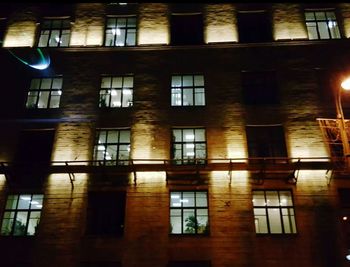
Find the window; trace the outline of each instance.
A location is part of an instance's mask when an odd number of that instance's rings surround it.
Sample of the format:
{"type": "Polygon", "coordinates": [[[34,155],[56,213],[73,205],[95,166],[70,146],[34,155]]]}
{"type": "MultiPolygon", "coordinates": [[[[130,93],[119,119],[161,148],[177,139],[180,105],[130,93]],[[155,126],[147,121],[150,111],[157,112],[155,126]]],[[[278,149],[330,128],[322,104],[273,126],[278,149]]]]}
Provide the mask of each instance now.
{"type": "Polygon", "coordinates": [[[207,192],[201,191],[175,191],[170,193],[170,234],[208,234],[209,232],[208,207],[207,192]]]}
{"type": "Polygon", "coordinates": [[[264,11],[243,11],[237,13],[237,20],[239,37],[239,41],[242,43],[266,42],[270,42],[273,40],[272,35],[272,28],[270,16],[268,12],[264,11]]]}
{"type": "Polygon", "coordinates": [[[39,40],[38,46],[41,47],[66,47],[69,45],[70,37],[70,19],[45,19],[42,23],[39,40]]]}
{"type": "Polygon", "coordinates": [[[87,234],[92,235],[107,235],[122,236],[124,229],[124,218],[125,212],[126,192],[89,192],[88,198],[87,227],[87,234]]]}
{"type": "Polygon", "coordinates": [[[271,105],[279,103],[279,98],[276,81],[275,72],[273,71],[261,71],[247,72],[245,71],[241,73],[242,77],[243,96],[245,104],[250,105],[271,105]]]}
{"type": "Polygon", "coordinates": [[[269,160],[273,162],[284,162],[288,159],[282,159],[287,157],[287,153],[284,135],[283,127],[280,125],[272,125],[268,126],[264,125],[249,125],[251,126],[246,126],[246,130],[248,146],[248,153],[250,158],[270,158],[269,160]]]}
{"type": "Polygon", "coordinates": [[[35,78],[31,80],[30,88],[28,94],[26,103],[26,107],[30,109],[33,108],[59,108],[60,100],[62,92],[62,84],[63,80],[62,77],[56,77],[54,78],[35,78]]]}
{"type": "Polygon", "coordinates": [[[105,46],[136,46],[136,17],[111,17],[107,19],[107,23],[105,35],[105,46]]]}
{"type": "Polygon", "coordinates": [[[40,219],[43,202],[43,194],[12,194],[7,197],[5,211],[2,220],[1,231],[1,235],[8,236],[30,236],[35,235],[40,219]]]}
{"type": "Polygon", "coordinates": [[[205,104],[204,75],[176,75],[172,76],[171,85],[171,106],[204,106],[205,104]]]}
{"type": "Polygon", "coordinates": [[[171,15],[171,45],[190,45],[203,44],[203,18],[202,14],[180,14],[182,15],[176,14],[171,15]]]}
{"type": "Polygon", "coordinates": [[[334,11],[324,11],[318,10],[320,11],[306,11],[305,14],[306,23],[308,34],[310,40],[325,39],[339,39],[341,38],[335,13],[334,11]]]}
{"type": "Polygon", "coordinates": [[[294,208],[291,191],[285,190],[254,190],[253,193],[254,218],[255,222],[255,227],[256,233],[261,234],[292,234],[296,233],[296,226],[295,219],[294,208]]]}
{"type": "Polygon", "coordinates": [[[110,76],[108,77],[102,77],[100,95],[99,103],[99,107],[110,107],[114,108],[123,107],[131,107],[133,104],[133,76],[116,76],[112,77],[110,76]]]}
{"type": "Polygon", "coordinates": [[[99,164],[110,165],[123,165],[127,164],[130,157],[130,130],[117,130],[112,129],[108,130],[98,130],[96,136],[95,144],[94,149],[94,160],[98,160],[99,164]]]}
{"type": "Polygon", "coordinates": [[[188,164],[201,163],[201,164],[205,163],[206,155],[206,144],[205,129],[199,128],[186,128],[182,129],[172,129],[172,157],[175,161],[174,164],[188,164]]]}

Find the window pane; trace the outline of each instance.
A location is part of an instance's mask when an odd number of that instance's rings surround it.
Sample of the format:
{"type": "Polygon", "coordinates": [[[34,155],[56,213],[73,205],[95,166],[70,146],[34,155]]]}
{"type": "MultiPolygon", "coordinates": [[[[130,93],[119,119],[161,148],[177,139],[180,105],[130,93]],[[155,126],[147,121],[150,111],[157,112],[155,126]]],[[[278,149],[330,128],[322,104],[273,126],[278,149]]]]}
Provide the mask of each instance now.
{"type": "Polygon", "coordinates": [[[171,200],[170,205],[172,207],[181,207],[181,193],[179,192],[171,192],[170,198],[171,196],[170,202],[171,200]]]}
{"type": "Polygon", "coordinates": [[[259,209],[255,208],[254,210],[254,214],[255,226],[256,233],[268,233],[267,220],[266,214],[266,210],[264,209],[259,209]]]}
{"type": "Polygon", "coordinates": [[[312,40],[318,39],[318,35],[316,27],[316,23],[312,23],[314,22],[310,23],[307,23],[307,27],[308,31],[309,39],[312,40]]]}
{"type": "Polygon", "coordinates": [[[183,203],[183,207],[193,207],[195,206],[194,197],[194,192],[183,192],[183,197],[181,201],[183,203]]]}
{"type": "Polygon", "coordinates": [[[6,209],[16,209],[18,200],[18,195],[9,195],[7,199],[6,205],[6,209]]]}
{"type": "Polygon", "coordinates": [[[107,143],[118,143],[119,131],[108,131],[107,134],[107,143]]]}
{"type": "Polygon", "coordinates": [[[173,129],[173,139],[174,139],[173,141],[177,142],[181,142],[182,140],[182,131],[179,129],[173,129]]]}
{"type": "Polygon", "coordinates": [[[118,18],[117,23],[117,27],[126,27],[126,18],[118,18]]]}
{"type": "Polygon", "coordinates": [[[268,191],[266,192],[267,206],[279,206],[279,199],[277,191],[268,191]]]}
{"type": "Polygon", "coordinates": [[[18,208],[19,209],[29,209],[29,207],[31,199],[31,195],[20,195],[19,199],[18,208]]]}
{"type": "Polygon", "coordinates": [[[47,108],[48,106],[48,101],[50,92],[48,91],[42,91],[39,93],[39,97],[38,108],[47,108]]]}
{"type": "Polygon", "coordinates": [[[127,22],[128,23],[128,27],[136,27],[136,18],[129,18],[127,22]]]}
{"type": "Polygon", "coordinates": [[[121,107],[122,103],[121,101],[122,97],[121,90],[117,90],[113,89],[109,92],[111,92],[111,107],[121,107]]]}
{"type": "Polygon", "coordinates": [[[48,107],[53,108],[59,108],[60,99],[60,95],[55,95],[54,91],[53,94],[51,96],[50,102],[50,106],[48,107]]]}
{"type": "Polygon", "coordinates": [[[183,89],[183,104],[184,106],[193,105],[193,89],[191,88],[185,88],[187,89],[183,89]]]}
{"type": "Polygon", "coordinates": [[[207,207],[207,193],[205,192],[196,192],[196,206],[199,207],[207,207]]]}
{"type": "Polygon", "coordinates": [[[52,79],[50,78],[45,78],[41,79],[41,88],[39,89],[51,89],[51,85],[52,79]]]}
{"type": "Polygon", "coordinates": [[[30,89],[39,89],[40,85],[40,79],[33,79],[31,80],[30,89]]]}
{"type": "Polygon", "coordinates": [[[202,75],[195,75],[194,78],[194,85],[197,86],[204,86],[204,76],[202,75]]]}
{"type": "Polygon", "coordinates": [[[265,199],[265,195],[264,191],[254,191],[253,194],[253,205],[256,206],[265,206],[266,204],[265,199]]]}
{"type": "Polygon", "coordinates": [[[126,45],[130,46],[134,46],[136,43],[136,30],[129,30],[127,35],[126,44],[126,45]]]}
{"type": "Polygon", "coordinates": [[[203,129],[195,129],[195,137],[196,141],[200,141],[199,142],[205,141],[205,130],[203,129]]]}
{"type": "Polygon", "coordinates": [[[315,12],[316,21],[317,20],[325,20],[326,19],[325,14],[325,12],[315,12]]]}
{"type": "Polygon", "coordinates": [[[172,91],[172,95],[171,104],[173,106],[181,106],[182,104],[181,93],[181,89],[176,88],[174,89],[173,87],[172,91]]]}
{"type": "Polygon", "coordinates": [[[39,194],[35,194],[37,195],[33,195],[31,203],[31,205],[30,209],[41,209],[43,204],[43,195],[39,194]]]}
{"type": "Polygon", "coordinates": [[[172,82],[171,86],[174,87],[181,87],[182,85],[181,80],[181,76],[172,76],[172,82]]]}
{"type": "Polygon", "coordinates": [[[289,209],[282,209],[282,214],[283,222],[284,232],[287,233],[296,233],[295,220],[294,214],[294,210],[291,208],[289,209]]]}
{"type": "Polygon", "coordinates": [[[203,106],[205,105],[205,101],[204,88],[196,88],[195,91],[195,105],[199,106],[203,106]]]}
{"type": "Polygon", "coordinates": [[[49,36],[50,35],[43,33],[46,31],[42,31],[40,36],[38,46],[41,47],[46,47],[48,42],[49,36]]]}
{"type": "Polygon", "coordinates": [[[114,46],[114,35],[107,30],[105,42],[105,46],[114,46]]]}
{"type": "Polygon", "coordinates": [[[185,129],[183,130],[184,142],[194,141],[195,140],[194,129],[185,129]]]}
{"type": "Polygon", "coordinates": [[[103,77],[101,81],[101,88],[110,88],[111,86],[111,77],[103,77]]]}
{"type": "Polygon", "coordinates": [[[315,17],[313,12],[306,12],[305,14],[306,20],[315,20],[315,17]]]}
{"type": "Polygon", "coordinates": [[[12,230],[15,214],[15,212],[4,212],[4,215],[1,228],[1,235],[10,235],[12,230]]]}
{"type": "Polygon", "coordinates": [[[198,229],[197,231],[199,234],[204,233],[208,233],[209,229],[208,216],[208,210],[206,209],[198,209],[197,212],[198,229]]]}
{"type": "Polygon", "coordinates": [[[276,208],[269,208],[268,211],[268,216],[270,227],[270,232],[273,233],[282,233],[282,229],[280,213],[280,209],[276,208]]]}
{"type": "Polygon", "coordinates": [[[52,85],[52,89],[61,89],[62,87],[62,78],[54,78],[53,81],[52,85]]]}
{"type": "Polygon", "coordinates": [[[291,192],[287,191],[281,191],[279,192],[280,196],[280,205],[283,206],[293,206],[291,192]]]}
{"type": "Polygon", "coordinates": [[[14,231],[13,235],[17,236],[21,235],[25,235],[26,234],[26,230],[27,222],[28,212],[17,212],[17,214],[14,227],[14,231]]]}
{"type": "Polygon", "coordinates": [[[328,26],[330,30],[332,39],[339,39],[340,37],[340,33],[337,23],[334,21],[330,21],[329,23],[328,21],[328,26]]]}
{"type": "Polygon", "coordinates": [[[317,25],[319,30],[320,38],[321,39],[328,39],[330,38],[328,30],[327,22],[318,22],[317,25]]]}
{"type": "Polygon", "coordinates": [[[191,76],[185,75],[187,76],[183,76],[183,86],[193,86],[193,76],[191,76]]]}
{"type": "Polygon", "coordinates": [[[31,211],[28,225],[27,234],[28,235],[34,235],[36,231],[36,229],[39,223],[40,217],[41,212],[32,212],[31,211]]]}
{"type": "Polygon", "coordinates": [[[184,209],[183,212],[183,225],[184,229],[183,232],[185,233],[189,233],[193,234],[196,232],[196,228],[197,222],[195,216],[194,209],[184,209]]]}
{"type": "Polygon", "coordinates": [[[132,88],[133,86],[133,77],[124,77],[124,87],[132,88]]]}
{"type": "Polygon", "coordinates": [[[129,143],[130,141],[130,131],[124,130],[125,131],[120,131],[120,142],[125,143],[129,143]]]}
{"type": "Polygon", "coordinates": [[[180,234],[182,233],[181,224],[181,210],[173,209],[170,212],[170,222],[171,226],[170,233],[176,234],[180,234]]]}
{"type": "Polygon", "coordinates": [[[123,91],[123,101],[122,106],[125,107],[129,107],[133,105],[133,90],[125,89],[123,91]]]}
{"type": "Polygon", "coordinates": [[[113,77],[112,87],[115,88],[122,88],[123,86],[123,78],[121,77],[113,77]]]}

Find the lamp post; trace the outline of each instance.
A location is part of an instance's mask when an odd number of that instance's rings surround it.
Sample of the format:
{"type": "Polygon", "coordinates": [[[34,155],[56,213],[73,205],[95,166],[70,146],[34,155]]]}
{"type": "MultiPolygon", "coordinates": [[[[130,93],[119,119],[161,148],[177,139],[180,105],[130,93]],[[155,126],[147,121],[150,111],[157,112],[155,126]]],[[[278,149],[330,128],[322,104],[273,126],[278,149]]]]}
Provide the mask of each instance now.
{"type": "Polygon", "coordinates": [[[346,167],[350,169],[350,149],[348,137],[347,133],[345,120],[341,102],[341,89],[348,90],[350,90],[350,78],[348,78],[341,83],[341,87],[340,87],[335,91],[337,92],[336,96],[336,100],[337,120],[338,126],[340,130],[340,134],[342,142],[343,148],[343,154],[345,158],[346,167]]]}

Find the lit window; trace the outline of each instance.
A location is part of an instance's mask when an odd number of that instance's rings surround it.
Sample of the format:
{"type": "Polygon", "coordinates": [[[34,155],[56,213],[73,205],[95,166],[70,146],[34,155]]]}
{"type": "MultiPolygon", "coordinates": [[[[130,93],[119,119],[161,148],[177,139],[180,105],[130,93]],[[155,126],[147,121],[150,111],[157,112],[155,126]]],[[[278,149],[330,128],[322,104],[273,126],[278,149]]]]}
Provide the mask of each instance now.
{"type": "Polygon", "coordinates": [[[305,14],[306,24],[308,32],[309,38],[310,40],[321,39],[339,39],[341,38],[335,13],[334,11],[306,11],[305,14]]]}
{"type": "Polygon", "coordinates": [[[122,191],[118,192],[89,192],[88,199],[87,222],[87,235],[106,235],[121,236],[124,231],[124,221],[125,209],[126,193],[122,191]]]}
{"type": "Polygon", "coordinates": [[[170,193],[170,234],[208,234],[209,232],[208,207],[207,192],[203,191],[175,191],[170,193]]]}
{"type": "Polygon", "coordinates": [[[285,190],[253,190],[253,200],[255,228],[257,234],[293,234],[297,232],[296,227],[295,219],[294,208],[291,191],[285,190]]]}
{"type": "Polygon", "coordinates": [[[113,108],[126,107],[131,107],[133,104],[133,76],[116,76],[114,77],[103,77],[101,82],[101,86],[99,103],[99,107],[109,107],[113,108]]]}
{"type": "Polygon", "coordinates": [[[42,22],[38,46],[41,47],[67,47],[69,44],[71,31],[70,30],[70,20],[68,19],[47,19],[42,22]]]}
{"type": "Polygon", "coordinates": [[[107,23],[105,35],[105,46],[136,46],[136,17],[114,17],[112,18],[107,18],[107,23]]]}
{"type": "Polygon", "coordinates": [[[99,161],[99,164],[112,165],[123,165],[128,164],[130,157],[130,130],[98,130],[97,132],[95,144],[94,149],[94,160],[99,161]]]}
{"type": "Polygon", "coordinates": [[[175,161],[173,162],[176,164],[192,164],[197,163],[204,164],[206,157],[206,144],[205,129],[199,128],[187,128],[183,129],[172,129],[172,157],[175,161]]]}
{"type": "Polygon", "coordinates": [[[30,236],[35,235],[40,220],[41,212],[43,204],[43,194],[13,194],[8,196],[7,200],[4,214],[2,220],[1,231],[1,235],[8,236],[30,236]]]}
{"type": "Polygon", "coordinates": [[[38,78],[32,79],[29,90],[27,98],[26,107],[29,108],[59,108],[60,100],[62,92],[62,81],[63,81],[62,77],[56,77],[54,78],[38,78]]]}
{"type": "Polygon", "coordinates": [[[205,104],[204,75],[176,75],[172,76],[171,87],[171,106],[204,106],[205,104]]]}

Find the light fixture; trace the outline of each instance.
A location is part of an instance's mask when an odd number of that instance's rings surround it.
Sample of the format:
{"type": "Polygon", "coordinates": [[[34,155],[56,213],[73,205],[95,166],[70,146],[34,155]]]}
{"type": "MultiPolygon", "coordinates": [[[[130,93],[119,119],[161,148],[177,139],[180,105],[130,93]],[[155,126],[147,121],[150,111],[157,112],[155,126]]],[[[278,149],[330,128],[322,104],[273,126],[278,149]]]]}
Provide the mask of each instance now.
{"type": "Polygon", "coordinates": [[[347,260],[350,261],[350,249],[348,249],[346,257],[347,260]]]}
{"type": "Polygon", "coordinates": [[[344,216],[342,217],[343,221],[345,221],[349,218],[346,216],[344,216]]]}
{"type": "Polygon", "coordinates": [[[350,78],[345,79],[341,84],[341,87],[345,90],[350,90],[350,78]]]}

